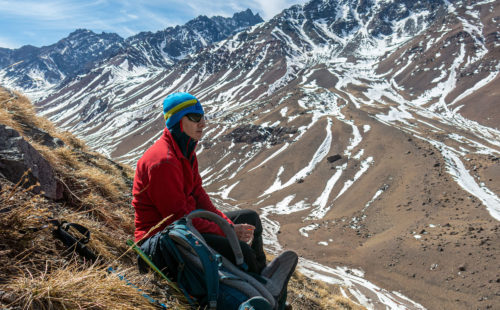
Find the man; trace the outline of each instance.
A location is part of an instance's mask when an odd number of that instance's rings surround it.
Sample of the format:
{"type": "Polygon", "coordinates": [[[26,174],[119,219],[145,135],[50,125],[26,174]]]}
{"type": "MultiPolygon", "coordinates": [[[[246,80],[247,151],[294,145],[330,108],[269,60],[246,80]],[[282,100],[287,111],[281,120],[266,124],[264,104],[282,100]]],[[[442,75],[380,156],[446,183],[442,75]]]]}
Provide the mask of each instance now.
{"type": "MultiPolygon", "coordinates": [[[[195,152],[196,145],[203,135],[203,130],[206,126],[203,109],[198,99],[191,94],[179,92],[167,96],[163,103],[163,109],[166,126],[160,139],[146,151],[137,164],[133,188],[133,199],[132,204],[135,209],[135,241],[141,243],[141,249],[151,256],[157,255],[158,233],[171,223],[196,209],[204,209],[215,213],[222,217],[232,224],[239,239],[245,261],[251,272],[259,273],[265,266],[266,261],[262,241],[262,228],[259,216],[255,211],[245,210],[223,213],[214,206],[202,186],[202,182],[198,169],[198,164],[195,152]],[[168,216],[172,216],[159,227],[149,231],[168,216]]],[[[204,237],[208,244],[218,252],[233,262],[235,261],[233,253],[223,232],[214,222],[199,218],[193,220],[193,224],[204,237]]]]}

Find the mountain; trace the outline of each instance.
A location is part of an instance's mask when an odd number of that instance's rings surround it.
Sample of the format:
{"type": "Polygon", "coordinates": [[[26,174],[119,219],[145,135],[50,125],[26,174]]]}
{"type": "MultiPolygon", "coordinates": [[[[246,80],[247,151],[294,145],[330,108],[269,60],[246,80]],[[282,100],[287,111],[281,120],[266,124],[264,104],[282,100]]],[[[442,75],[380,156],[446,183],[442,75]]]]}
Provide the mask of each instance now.
{"type": "Polygon", "coordinates": [[[345,293],[369,308],[450,309],[493,308],[499,301],[496,257],[500,254],[500,179],[500,143],[498,93],[500,64],[499,25],[500,5],[498,1],[466,1],[312,0],[306,4],[293,6],[266,22],[256,25],[180,59],[166,71],[139,67],[131,71],[110,62],[103,62],[88,73],[68,82],[36,103],[40,112],[61,126],[84,138],[94,149],[120,161],[133,164],[158,137],[164,125],[161,113],[162,99],[173,91],[189,91],[201,99],[210,120],[197,150],[204,185],[215,203],[225,210],[236,207],[257,209],[264,221],[267,250],[276,253],[285,248],[295,250],[301,255],[300,270],[307,275],[332,283],[343,283],[349,288],[345,293]]]}
{"type": "Polygon", "coordinates": [[[101,60],[109,58],[113,56],[124,47],[124,41],[119,35],[106,33],[96,34],[88,30],[80,29],[73,32],[67,37],[52,45],[39,48],[32,46],[24,46],[18,49],[13,50],[3,49],[3,53],[0,54],[0,65],[3,70],[1,73],[2,84],[12,86],[22,86],[22,90],[41,89],[45,90],[56,85],[66,78],[71,78],[80,73],[84,73],[91,68],[93,64],[101,60]]]}
{"type": "Polygon", "coordinates": [[[147,56],[149,54],[152,59],[165,59],[166,64],[172,64],[188,55],[196,52],[202,48],[226,38],[242,30],[264,21],[257,13],[255,16],[249,8],[246,11],[235,13],[232,18],[226,18],[218,16],[210,18],[201,15],[182,26],[171,27],[155,33],[147,32],[140,33],[127,39],[127,43],[147,56]]]}
{"type": "Polygon", "coordinates": [[[170,27],[156,33],[142,32],[125,40],[116,34],[110,33],[96,34],[90,30],[80,29],[73,32],[67,37],[52,45],[39,48],[27,45],[15,50],[0,48],[0,82],[13,88],[19,89],[31,95],[34,99],[62,86],[81,75],[84,75],[103,62],[113,65],[120,66],[130,71],[142,67],[153,67],[160,71],[168,68],[180,59],[210,44],[221,40],[234,33],[263,21],[260,16],[247,9],[228,18],[217,16],[210,18],[202,15],[182,26],[170,27]]]}

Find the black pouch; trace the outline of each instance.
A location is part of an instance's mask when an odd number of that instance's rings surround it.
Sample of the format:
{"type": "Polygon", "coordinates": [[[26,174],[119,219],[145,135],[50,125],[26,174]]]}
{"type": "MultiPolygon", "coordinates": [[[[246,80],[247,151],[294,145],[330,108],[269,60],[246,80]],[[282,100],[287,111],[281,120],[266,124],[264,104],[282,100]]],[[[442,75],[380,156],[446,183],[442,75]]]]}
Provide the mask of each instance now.
{"type": "Polygon", "coordinates": [[[97,257],[86,245],[89,241],[90,237],[90,231],[85,227],[81,225],[74,223],[69,223],[65,221],[61,222],[57,221],[51,221],[57,227],[53,231],[54,236],[63,242],[63,244],[68,248],[64,251],[66,255],[76,252],[82,256],[87,260],[92,262],[96,261],[97,257]],[[77,230],[82,236],[77,236],[73,234],[70,230],[71,227],[77,230]]]}

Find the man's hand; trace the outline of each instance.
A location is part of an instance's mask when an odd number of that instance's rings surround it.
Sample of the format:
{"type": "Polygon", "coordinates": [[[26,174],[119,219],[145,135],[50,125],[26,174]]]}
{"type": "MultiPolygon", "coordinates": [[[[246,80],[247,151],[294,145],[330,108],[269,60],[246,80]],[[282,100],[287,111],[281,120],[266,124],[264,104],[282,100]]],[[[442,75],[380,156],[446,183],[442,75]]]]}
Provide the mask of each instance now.
{"type": "Polygon", "coordinates": [[[255,228],[253,225],[247,224],[234,224],[234,229],[238,239],[242,241],[250,244],[253,239],[253,235],[255,228]]]}

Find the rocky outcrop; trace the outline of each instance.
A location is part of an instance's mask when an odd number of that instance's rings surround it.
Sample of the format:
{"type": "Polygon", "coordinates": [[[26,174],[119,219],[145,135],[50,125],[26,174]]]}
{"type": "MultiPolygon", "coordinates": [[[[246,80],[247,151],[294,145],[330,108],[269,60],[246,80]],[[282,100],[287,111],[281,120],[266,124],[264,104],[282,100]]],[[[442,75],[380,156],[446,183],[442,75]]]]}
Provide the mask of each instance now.
{"type": "Polygon", "coordinates": [[[341,159],[343,158],[338,154],[337,154],[335,155],[334,155],[327,157],[327,161],[330,163],[332,163],[341,159]]]}
{"type": "Polygon", "coordinates": [[[26,171],[30,171],[27,174],[28,181],[23,185],[28,186],[33,186],[34,193],[43,193],[44,196],[55,200],[63,198],[63,188],[61,183],[57,181],[54,170],[48,161],[35,149],[14,129],[0,123],[0,174],[12,182],[17,183],[22,178],[26,171]]]}
{"type": "Polygon", "coordinates": [[[231,140],[236,143],[245,143],[249,144],[261,142],[268,142],[272,145],[282,143],[288,141],[291,136],[297,133],[297,129],[289,127],[264,127],[256,125],[250,124],[246,124],[236,128],[231,132],[223,137],[223,140],[231,140]]]}
{"type": "Polygon", "coordinates": [[[25,135],[26,135],[35,141],[45,146],[52,148],[61,147],[65,145],[63,141],[61,139],[53,137],[47,132],[46,131],[36,127],[26,124],[25,127],[24,131],[25,135]]]}

